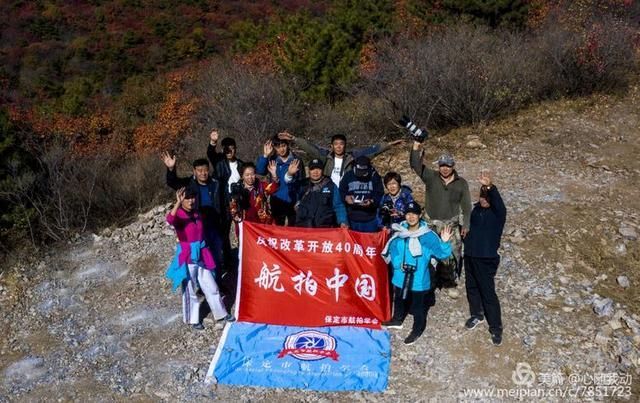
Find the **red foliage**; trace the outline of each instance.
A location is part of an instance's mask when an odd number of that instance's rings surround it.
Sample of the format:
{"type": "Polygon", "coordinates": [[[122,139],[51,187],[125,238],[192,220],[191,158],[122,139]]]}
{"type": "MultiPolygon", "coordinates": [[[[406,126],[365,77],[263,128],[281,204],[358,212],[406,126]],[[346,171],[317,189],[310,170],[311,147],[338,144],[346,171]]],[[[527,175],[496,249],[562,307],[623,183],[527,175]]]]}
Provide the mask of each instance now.
{"type": "Polygon", "coordinates": [[[376,52],[377,50],[374,43],[370,42],[363,45],[360,54],[360,60],[359,64],[360,74],[364,76],[368,76],[372,74],[376,71],[377,67],[376,58],[376,52]]]}
{"type": "MultiPolygon", "coordinates": [[[[425,31],[430,28],[426,20],[410,13],[408,9],[409,4],[409,0],[395,0],[395,7],[394,20],[397,26],[400,27],[400,34],[406,37],[413,38],[424,35],[425,31]]],[[[432,13],[434,14],[438,12],[441,7],[440,1],[433,1],[431,7],[432,13]]]]}
{"type": "Polygon", "coordinates": [[[194,79],[195,65],[194,68],[186,69],[169,74],[167,78],[169,90],[153,122],[137,127],[134,131],[134,151],[139,154],[143,154],[172,149],[192,126],[192,119],[197,107],[198,100],[187,94],[184,88],[186,84],[194,79]]]}
{"type": "Polygon", "coordinates": [[[234,58],[234,63],[241,65],[250,66],[256,68],[258,71],[269,72],[279,71],[279,67],[274,57],[274,46],[266,43],[261,43],[250,52],[243,54],[237,54],[234,58]]]}

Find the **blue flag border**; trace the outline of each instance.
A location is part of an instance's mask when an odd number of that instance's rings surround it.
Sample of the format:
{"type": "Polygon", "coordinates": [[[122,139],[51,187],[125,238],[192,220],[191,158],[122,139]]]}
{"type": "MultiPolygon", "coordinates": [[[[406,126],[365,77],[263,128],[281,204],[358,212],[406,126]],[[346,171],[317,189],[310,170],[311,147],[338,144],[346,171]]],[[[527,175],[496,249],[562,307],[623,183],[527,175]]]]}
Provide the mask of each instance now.
{"type": "Polygon", "coordinates": [[[217,380],[214,375],[214,371],[221,356],[223,348],[226,342],[232,323],[227,322],[224,328],[215,351],[214,356],[210,364],[209,368],[205,377],[205,384],[217,384],[217,380]]]}
{"type": "MultiPolygon", "coordinates": [[[[215,371],[223,356],[226,344],[233,326],[237,324],[256,325],[260,326],[291,327],[311,330],[322,328],[292,326],[270,325],[247,322],[234,322],[232,323],[227,323],[224,328],[212,360],[205,377],[205,384],[213,385],[214,384],[224,384],[233,387],[272,388],[282,388],[292,390],[305,390],[321,392],[344,392],[348,393],[356,391],[360,391],[376,393],[382,393],[388,386],[388,380],[392,350],[390,343],[390,336],[385,329],[380,330],[362,329],[362,330],[378,332],[383,331],[386,335],[388,346],[388,361],[386,365],[385,378],[381,387],[367,388],[336,388],[338,389],[330,388],[326,389],[313,387],[309,388],[292,385],[288,386],[283,385],[277,386],[275,385],[271,386],[263,384],[253,384],[249,383],[237,384],[225,382],[220,383],[216,376],[215,371]]],[[[338,327],[346,330],[347,327],[338,327]]]]}

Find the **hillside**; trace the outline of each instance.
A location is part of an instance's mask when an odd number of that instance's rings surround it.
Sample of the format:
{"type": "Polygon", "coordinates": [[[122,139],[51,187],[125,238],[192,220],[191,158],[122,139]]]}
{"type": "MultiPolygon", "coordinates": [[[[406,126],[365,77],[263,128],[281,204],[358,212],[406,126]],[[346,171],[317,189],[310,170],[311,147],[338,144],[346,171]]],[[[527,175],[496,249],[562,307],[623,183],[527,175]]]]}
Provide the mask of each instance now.
{"type": "Polygon", "coordinates": [[[158,152],[176,152],[182,162],[201,155],[200,139],[214,127],[237,140],[240,152],[255,153],[265,139],[284,129],[320,142],[334,132],[348,133],[353,145],[393,139],[404,135],[396,120],[404,113],[436,132],[492,121],[543,101],[625,91],[638,73],[640,2],[613,0],[449,0],[341,0],[233,1],[195,0],[172,2],[164,0],[58,1],[13,1],[0,3],[0,228],[0,270],[33,254],[29,250],[67,241],[73,234],[127,223],[166,197],[158,172],[158,152]]]}
{"type": "MultiPolygon", "coordinates": [[[[508,218],[497,282],[505,326],[504,344],[497,348],[491,345],[485,328],[469,332],[462,328],[468,312],[463,287],[457,300],[439,292],[424,336],[413,346],[402,345],[403,331],[391,331],[393,352],[388,391],[382,394],[326,394],[311,392],[209,386],[202,382],[222,330],[209,319],[205,320],[206,331],[196,332],[181,324],[179,296],[172,294],[163,274],[173,252],[173,233],[163,221],[166,206],[158,206],[127,227],[82,236],[65,247],[50,251],[37,267],[16,266],[1,276],[0,301],[3,307],[0,331],[5,335],[0,342],[0,394],[11,400],[103,400],[107,399],[166,400],[258,400],[313,401],[321,399],[379,400],[464,399],[465,388],[513,388],[512,374],[518,363],[528,363],[537,374],[588,375],[617,372],[631,375],[634,397],[640,392],[637,380],[640,363],[640,250],[637,237],[640,226],[638,189],[640,182],[640,116],[640,88],[636,86],[625,96],[593,96],[582,99],[544,103],[486,127],[460,129],[426,143],[434,158],[444,148],[456,154],[459,172],[472,182],[481,169],[490,169],[508,207],[508,218]]],[[[399,167],[404,179],[421,195],[425,189],[407,168],[408,145],[394,154],[385,154],[375,161],[381,171],[399,167]]]]}

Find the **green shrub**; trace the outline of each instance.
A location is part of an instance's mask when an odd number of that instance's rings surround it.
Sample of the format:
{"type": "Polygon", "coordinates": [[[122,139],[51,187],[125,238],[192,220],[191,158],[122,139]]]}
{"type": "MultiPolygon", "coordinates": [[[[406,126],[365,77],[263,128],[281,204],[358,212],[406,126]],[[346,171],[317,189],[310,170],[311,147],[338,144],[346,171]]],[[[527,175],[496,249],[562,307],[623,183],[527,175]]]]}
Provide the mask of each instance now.
{"type": "Polygon", "coordinates": [[[328,14],[321,16],[313,16],[307,13],[300,13],[276,19],[270,24],[257,26],[249,22],[237,23],[231,28],[236,38],[235,49],[241,51],[250,50],[263,40],[272,44],[275,58],[283,73],[295,75],[301,82],[303,96],[310,101],[335,101],[345,95],[345,89],[357,80],[360,55],[363,44],[392,32],[393,2],[388,0],[336,0],[328,14]]]}

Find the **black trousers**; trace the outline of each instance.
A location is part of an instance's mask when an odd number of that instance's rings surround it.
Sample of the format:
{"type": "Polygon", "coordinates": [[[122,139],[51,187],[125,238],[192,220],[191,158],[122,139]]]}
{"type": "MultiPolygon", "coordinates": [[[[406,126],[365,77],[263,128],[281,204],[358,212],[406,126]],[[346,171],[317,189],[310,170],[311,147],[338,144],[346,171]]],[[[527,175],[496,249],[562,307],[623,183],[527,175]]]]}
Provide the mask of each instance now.
{"type": "Polygon", "coordinates": [[[393,314],[394,310],[394,309],[393,305],[395,304],[394,294],[395,295],[394,291],[396,287],[393,285],[392,281],[394,269],[392,264],[390,263],[387,265],[388,269],[388,283],[389,295],[389,299],[391,302],[390,306],[391,314],[393,314]]]}
{"type": "Polygon", "coordinates": [[[465,255],[464,259],[466,292],[471,316],[480,319],[486,318],[489,325],[490,332],[493,334],[502,334],[503,329],[502,325],[500,304],[495,289],[495,277],[500,260],[500,257],[492,258],[476,258],[465,255]]]}
{"type": "Polygon", "coordinates": [[[393,320],[404,321],[406,317],[409,313],[413,315],[414,319],[412,330],[412,332],[419,336],[423,333],[426,327],[426,323],[429,309],[435,305],[435,294],[433,290],[425,291],[411,291],[407,299],[406,300],[402,299],[402,289],[394,286],[394,311],[393,320]]]}
{"type": "Polygon", "coordinates": [[[285,224],[289,226],[294,226],[296,221],[296,213],[294,207],[295,203],[291,202],[286,202],[274,196],[272,196],[270,200],[271,213],[276,225],[280,226],[284,226],[285,224]]]}

